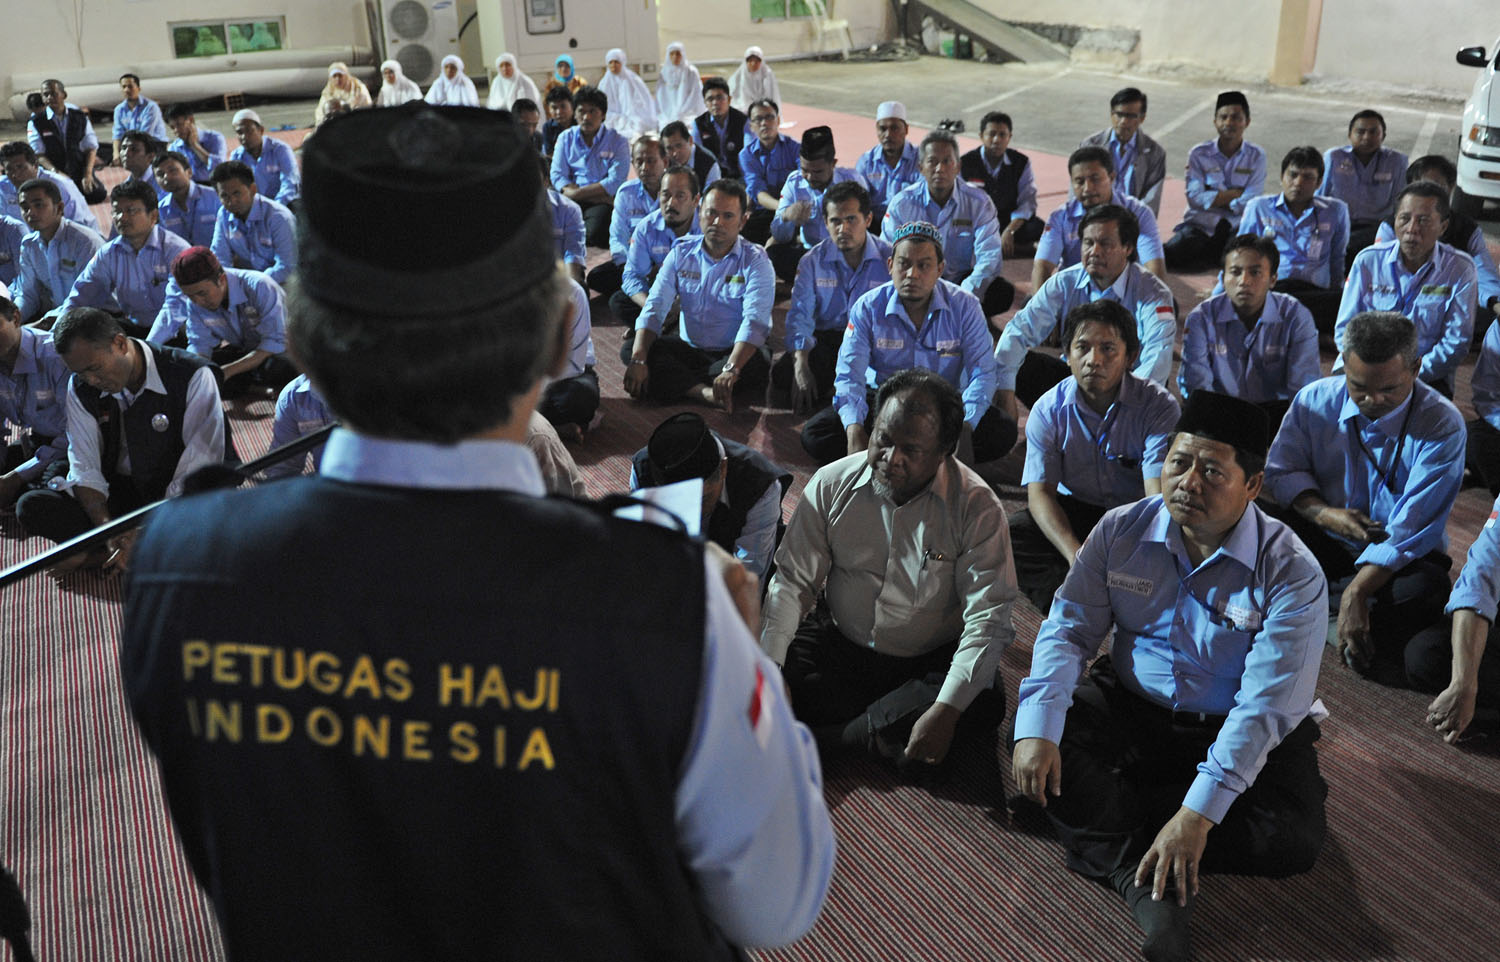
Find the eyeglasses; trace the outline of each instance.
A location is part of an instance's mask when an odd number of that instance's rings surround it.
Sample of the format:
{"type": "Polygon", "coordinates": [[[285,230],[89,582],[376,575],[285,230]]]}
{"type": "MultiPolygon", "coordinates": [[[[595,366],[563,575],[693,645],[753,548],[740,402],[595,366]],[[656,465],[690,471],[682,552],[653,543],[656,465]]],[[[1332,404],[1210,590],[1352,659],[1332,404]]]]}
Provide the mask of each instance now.
{"type": "Polygon", "coordinates": [[[1135,120],[1139,119],[1145,115],[1139,112],[1126,112],[1118,110],[1113,110],[1112,115],[1117,119],[1135,120]]]}

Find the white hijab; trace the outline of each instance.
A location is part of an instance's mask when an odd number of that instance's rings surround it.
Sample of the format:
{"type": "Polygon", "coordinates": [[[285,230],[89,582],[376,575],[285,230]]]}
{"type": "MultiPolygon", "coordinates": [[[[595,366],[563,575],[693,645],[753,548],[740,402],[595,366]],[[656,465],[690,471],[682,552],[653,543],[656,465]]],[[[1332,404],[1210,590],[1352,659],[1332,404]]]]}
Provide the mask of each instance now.
{"type": "Polygon", "coordinates": [[[396,78],[394,82],[384,81],[378,95],[377,106],[382,107],[398,106],[409,101],[422,99],[422,94],[418,84],[405,77],[400,63],[395,60],[387,60],[381,64],[382,78],[385,70],[392,70],[396,78]]]}
{"type": "Polygon", "coordinates": [[[510,109],[517,99],[529,99],[536,103],[540,112],[542,105],[542,99],[535,83],[518,66],[516,57],[508,52],[500,55],[495,61],[496,75],[491,81],[488,92],[487,105],[489,109],[510,109]],[[508,81],[500,71],[500,65],[508,62],[513,68],[513,76],[508,81]]]}
{"type": "Polygon", "coordinates": [[[691,123],[694,118],[708,110],[702,96],[702,83],[699,71],[686,57],[683,44],[678,41],[668,45],[656,91],[657,117],[661,127],[678,120],[691,123]],[[671,55],[674,50],[684,55],[681,67],[671,63],[671,55]]]}
{"type": "Polygon", "coordinates": [[[765,60],[763,50],[757,46],[751,46],[746,49],[743,60],[748,60],[752,55],[762,60],[759,70],[752,72],[744,61],[729,79],[732,106],[742,111],[748,111],[749,104],[760,99],[770,99],[776,102],[779,108],[783,107],[778,85],[773,72],[765,60]]]}
{"type": "Polygon", "coordinates": [[[606,71],[597,86],[608,98],[608,107],[604,124],[629,136],[645,131],[656,129],[656,103],[644,81],[628,67],[625,50],[613,47],[606,56],[606,71]],[[617,74],[611,72],[607,66],[613,60],[619,60],[623,69],[617,74]]]}
{"type": "Polygon", "coordinates": [[[429,104],[480,107],[477,91],[471,79],[465,75],[463,61],[456,54],[443,57],[442,68],[451,63],[458,69],[455,77],[450,81],[442,69],[429,89],[425,99],[429,104]]]}

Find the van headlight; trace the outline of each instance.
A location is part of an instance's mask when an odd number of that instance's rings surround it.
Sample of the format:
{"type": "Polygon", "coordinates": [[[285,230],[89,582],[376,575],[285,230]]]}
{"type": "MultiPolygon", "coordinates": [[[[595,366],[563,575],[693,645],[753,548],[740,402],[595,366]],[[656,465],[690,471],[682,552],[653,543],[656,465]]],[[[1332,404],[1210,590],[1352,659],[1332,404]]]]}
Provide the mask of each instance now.
{"type": "Polygon", "coordinates": [[[1500,127],[1487,126],[1476,124],[1470,127],[1467,138],[1473,144],[1485,147],[1500,147],[1500,127]]]}

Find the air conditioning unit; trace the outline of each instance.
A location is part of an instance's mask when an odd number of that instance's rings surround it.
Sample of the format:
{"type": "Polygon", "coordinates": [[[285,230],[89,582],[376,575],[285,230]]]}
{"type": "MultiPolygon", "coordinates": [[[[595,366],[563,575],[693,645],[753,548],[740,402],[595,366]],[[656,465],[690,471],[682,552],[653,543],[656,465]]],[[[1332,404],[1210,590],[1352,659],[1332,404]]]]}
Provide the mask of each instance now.
{"type": "Polygon", "coordinates": [[[404,75],[425,89],[438,75],[442,59],[451,54],[459,54],[459,26],[456,0],[381,0],[383,59],[393,59],[400,63],[404,75]]]}

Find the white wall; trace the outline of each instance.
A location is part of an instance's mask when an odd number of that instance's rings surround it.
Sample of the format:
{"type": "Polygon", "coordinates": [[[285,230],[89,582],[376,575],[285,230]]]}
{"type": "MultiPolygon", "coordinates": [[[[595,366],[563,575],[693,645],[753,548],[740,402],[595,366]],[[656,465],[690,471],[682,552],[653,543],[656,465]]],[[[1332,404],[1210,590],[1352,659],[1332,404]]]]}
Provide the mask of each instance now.
{"type": "MultiPolygon", "coordinates": [[[[670,42],[683,42],[692,61],[740,61],[747,45],[759,45],[772,60],[786,55],[813,52],[816,46],[811,21],[806,19],[752,21],[749,15],[750,0],[657,0],[659,31],[662,51],[670,42]]],[[[832,0],[832,17],[849,20],[854,47],[866,47],[890,39],[892,28],[889,0],[832,0]]]]}
{"type": "Polygon", "coordinates": [[[1459,48],[1476,45],[1492,48],[1500,29],[1500,5],[1472,0],[1423,0],[1418,14],[1410,0],[1323,0],[1323,12],[1315,72],[1324,79],[1357,79],[1465,97],[1473,84],[1476,70],[1456,64],[1454,56],[1459,48]]]}

